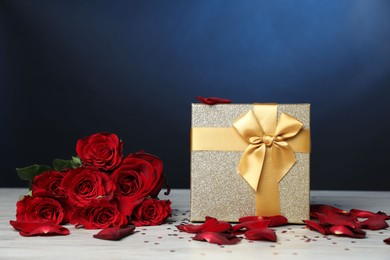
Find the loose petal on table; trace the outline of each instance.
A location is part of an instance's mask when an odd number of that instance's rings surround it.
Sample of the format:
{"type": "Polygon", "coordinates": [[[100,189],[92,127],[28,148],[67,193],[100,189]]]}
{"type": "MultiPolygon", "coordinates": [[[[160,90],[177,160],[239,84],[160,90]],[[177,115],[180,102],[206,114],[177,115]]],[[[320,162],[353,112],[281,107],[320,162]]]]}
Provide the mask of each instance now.
{"type": "Polygon", "coordinates": [[[374,215],[373,217],[367,219],[367,220],[360,222],[361,228],[365,229],[374,230],[378,230],[387,228],[389,226],[382,216],[378,216],[374,215]]]}
{"type": "Polygon", "coordinates": [[[246,230],[250,230],[254,229],[265,228],[269,226],[270,220],[256,220],[254,221],[248,221],[237,224],[232,227],[232,231],[234,232],[245,229],[246,230]]]}
{"type": "Polygon", "coordinates": [[[218,233],[212,232],[201,232],[203,233],[199,233],[192,238],[195,240],[202,241],[206,241],[210,243],[214,243],[220,245],[231,245],[236,244],[241,241],[241,238],[235,236],[231,234],[218,233]]]}
{"type": "Polygon", "coordinates": [[[288,219],[285,217],[281,215],[276,215],[274,216],[269,216],[265,217],[261,216],[247,216],[239,218],[239,222],[242,223],[242,222],[255,221],[265,221],[263,220],[269,221],[268,227],[273,227],[280,226],[288,224],[288,219]]]}
{"type": "Polygon", "coordinates": [[[256,229],[250,230],[245,232],[245,237],[250,240],[265,240],[269,241],[276,242],[277,238],[276,234],[275,233],[272,229],[266,228],[262,228],[260,229],[256,229]]]}
{"type": "Polygon", "coordinates": [[[336,225],[329,228],[330,233],[341,236],[347,236],[357,238],[364,238],[366,234],[365,231],[362,230],[358,228],[351,228],[344,226],[340,225],[336,225]]]}
{"type": "Polygon", "coordinates": [[[70,231],[66,228],[55,223],[51,222],[33,222],[19,221],[15,221],[11,220],[10,223],[16,230],[18,230],[20,235],[28,237],[29,236],[46,236],[65,235],[69,235],[70,231]]]}
{"type": "Polygon", "coordinates": [[[325,213],[325,214],[329,212],[343,213],[347,213],[348,212],[344,210],[333,206],[320,204],[313,204],[311,205],[310,206],[310,212],[313,213],[325,213]]]}
{"type": "Polygon", "coordinates": [[[206,215],[205,222],[205,223],[199,225],[189,224],[177,225],[176,227],[181,231],[183,231],[189,233],[199,233],[208,228],[209,228],[213,227],[219,223],[219,221],[215,218],[207,216],[206,215]]]}
{"type": "Polygon", "coordinates": [[[317,213],[317,216],[321,224],[337,225],[341,225],[346,226],[353,228],[357,228],[360,227],[360,226],[356,216],[342,214],[335,212],[330,211],[324,214],[322,213],[317,213]]]}
{"type": "Polygon", "coordinates": [[[330,234],[330,233],[327,228],[322,225],[319,223],[314,221],[308,220],[304,220],[304,222],[309,229],[312,230],[317,231],[324,235],[326,235],[330,234]]]}
{"type": "Polygon", "coordinates": [[[120,228],[107,228],[102,230],[93,236],[94,238],[108,240],[119,240],[132,234],[135,228],[135,226],[131,225],[126,227],[120,228]]]}

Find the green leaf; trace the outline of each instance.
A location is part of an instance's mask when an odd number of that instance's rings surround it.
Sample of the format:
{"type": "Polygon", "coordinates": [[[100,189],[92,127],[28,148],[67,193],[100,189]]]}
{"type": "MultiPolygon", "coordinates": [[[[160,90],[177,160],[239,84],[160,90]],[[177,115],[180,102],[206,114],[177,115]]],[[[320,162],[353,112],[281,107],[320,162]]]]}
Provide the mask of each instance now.
{"type": "Polygon", "coordinates": [[[61,171],[65,169],[69,169],[70,168],[70,164],[68,160],[59,159],[55,159],[53,162],[53,167],[55,171],[61,171]]]}
{"type": "Polygon", "coordinates": [[[82,165],[79,157],[72,157],[72,159],[71,160],[55,159],[53,162],[53,166],[54,170],[58,171],[62,171],[68,169],[73,169],[78,168],[82,165]]]}
{"type": "Polygon", "coordinates": [[[73,168],[77,168],[81,166],[82,166],[82,164],[81,159],[77,156],[72,156],[71,164],[73,168]]]}
{"type": "Polygon", "coordinates": [[[20,179],[23,180],[29,181],[31,184],[33,181],[34,177],[46,171],[51,169],[51,167],[47,165],[41,165],[36,164],[22,168],[16,168],[16,170],[18,174],[20,179]]]}

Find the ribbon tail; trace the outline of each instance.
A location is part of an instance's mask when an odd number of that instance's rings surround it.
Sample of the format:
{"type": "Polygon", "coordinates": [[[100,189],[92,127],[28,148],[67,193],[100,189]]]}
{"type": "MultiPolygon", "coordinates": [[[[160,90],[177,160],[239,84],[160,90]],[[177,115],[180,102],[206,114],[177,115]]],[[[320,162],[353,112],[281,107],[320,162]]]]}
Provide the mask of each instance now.
{"type": "Polygon", "coordinates": [[[280,142],[275,142],[271,149],[273,150],[271,151],[273,163],[275,169],[277,182],[280,182],[283,178],[288,172],[294,164],[295,164],[296,160],[294,152],[287,142],[283,141],[278,141],[280,142]],[[282,162],[284,163],[279,163],[282,162]]]}
{"type": "Polygon", "coordinates": [[[257,192],[261,174],[263,167],[264,161],[266,153],[266,145],[256,145],[250,144],[246,149],[243,154],[241,158],[238,166],[238,170],[240,174],[249,184],[257,192]]]}

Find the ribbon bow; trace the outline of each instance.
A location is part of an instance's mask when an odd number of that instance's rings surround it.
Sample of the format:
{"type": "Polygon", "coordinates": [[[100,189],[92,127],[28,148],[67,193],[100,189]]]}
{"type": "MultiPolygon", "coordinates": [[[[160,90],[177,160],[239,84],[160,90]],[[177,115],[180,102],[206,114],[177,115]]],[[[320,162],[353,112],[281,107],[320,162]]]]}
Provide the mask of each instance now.
{"type": "Polygon", "coordinates": [[[266,157],[270,156],[269,160],[273,166],[268,168],[274,169],[275,179],[279,182],[296,162],[294,151],[289,144],[287,140],[296,136],[302,130],[303,123],[288,114],[282,113],[277,122],[277,109],[275,105],[255,105],[253,109],[236,121],[233,125],[238,133],[248,144],[248,145],[243,153],[238,166],[238,170],[240,174],[250,185],[256,192],[258,188],[266,157]]]}

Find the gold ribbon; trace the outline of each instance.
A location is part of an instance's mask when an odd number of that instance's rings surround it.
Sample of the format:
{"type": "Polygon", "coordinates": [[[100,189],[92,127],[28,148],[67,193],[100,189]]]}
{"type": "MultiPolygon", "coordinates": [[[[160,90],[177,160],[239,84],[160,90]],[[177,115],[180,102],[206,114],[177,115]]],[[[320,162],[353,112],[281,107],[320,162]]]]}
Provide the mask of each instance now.
{"type": "Polygon", "coordinates": [[[256,200],[256,214],[265,216],[270,215],[280,214],[279,189],[278,183],[289,171],[296,161],[294,152],[310,152],[310,134],[309,130],[303,128],[303,123],[288,114],[282,113],[278,121],[277,116],[277,104],[255,104],[253,108],[242,117],[233,123],[233,128],[192,128],[192,150],[244,151],[241,157],[238,167],[239,174],[248,182],[255,192],[256,200]]]}
{"type": "Polygon", "coordinates": [[[277,123],[277,105],[255,105],[254,108],[233,124],[234,127],[238,133],[248,144],[243,154],[239,163],[238,170],[240,174],[250,185],[257,192],[266,155],[271,157],[274,168],[275,176],[278,183],[289,170],[296,162],[294,152],[286,140],[297,135],[304,125],[295,118],[284,113],[282,113],[277,123]]]}

